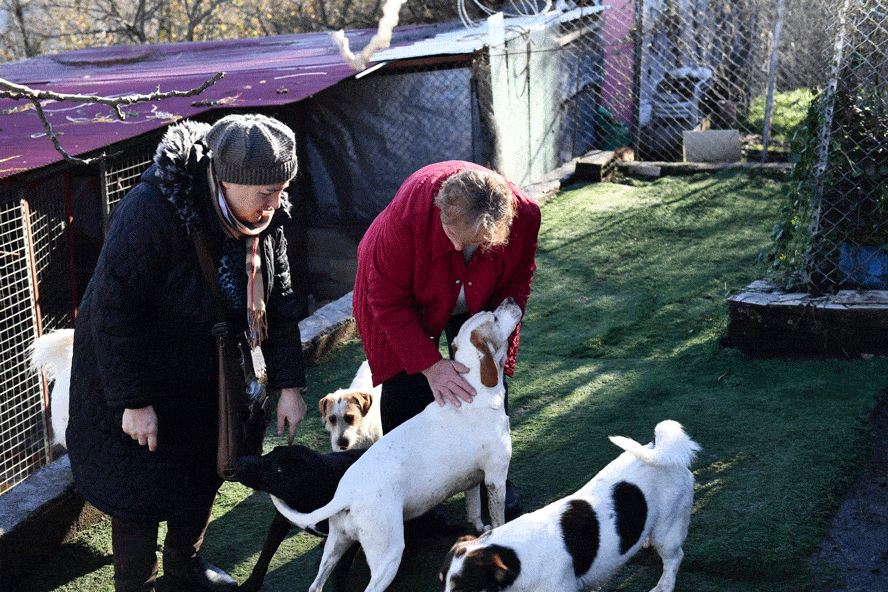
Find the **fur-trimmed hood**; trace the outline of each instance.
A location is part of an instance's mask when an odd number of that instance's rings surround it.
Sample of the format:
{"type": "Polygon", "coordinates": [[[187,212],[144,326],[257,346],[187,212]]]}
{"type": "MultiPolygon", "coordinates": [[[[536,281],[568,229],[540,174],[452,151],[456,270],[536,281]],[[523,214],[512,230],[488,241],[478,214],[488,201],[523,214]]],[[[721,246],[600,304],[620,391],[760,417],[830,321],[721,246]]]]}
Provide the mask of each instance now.
{"type": "MultiPolygon", "coordinates": [[[[207,171],[211,161],[212,153],[204,141],[211,125],[204,123],[185,120],[169,127],[158,146],[154,156],[154,164],[140,179],[155,186],[163,197],[173,204],[189,234],[195,229],[205,230],[216,227],[215,214],[210,204],[208,193],[207,171]]],[[[276,226],[289,219],[290,203],[288,195],[285,191],[281,196],[281,206],[273,218],[272,226],[276,226]]]]}

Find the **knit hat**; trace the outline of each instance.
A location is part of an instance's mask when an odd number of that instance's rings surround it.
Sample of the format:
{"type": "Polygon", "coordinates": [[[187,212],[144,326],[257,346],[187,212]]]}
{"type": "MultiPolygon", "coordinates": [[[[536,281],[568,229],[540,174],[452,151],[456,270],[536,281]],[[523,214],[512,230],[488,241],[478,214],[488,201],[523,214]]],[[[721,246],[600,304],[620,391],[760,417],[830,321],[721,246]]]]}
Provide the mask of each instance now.
{"type": "Polygon", "coordinates": [[[213,125],[206,137],[207,146],[212,150],[212,159],[215,176],[218,181],[242,185],[272,185],[289,181],[296,174],[297,164],[295,136],[291,129],[277,120],[259,114],[228,115],[213,125]]]}

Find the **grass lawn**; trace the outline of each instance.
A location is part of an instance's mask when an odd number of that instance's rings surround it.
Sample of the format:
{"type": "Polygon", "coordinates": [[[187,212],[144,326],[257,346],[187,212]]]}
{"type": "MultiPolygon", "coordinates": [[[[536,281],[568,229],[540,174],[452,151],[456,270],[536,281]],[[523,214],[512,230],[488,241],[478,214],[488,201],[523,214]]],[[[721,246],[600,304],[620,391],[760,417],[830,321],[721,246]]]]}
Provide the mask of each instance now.
{"type": "MultiPolygon", "coordinates": [[[[797,128],[803,121],[814,95],[810,89],[801,88],[795,90],[775,93],[772,108],[771,131],[772,139],[786,142],[791,141],[797,128]]],[[[741,129],[745,133],[756,133],[761,134],[764,127],[764,122],[766,107],[766,95],[760,95],[753,100],[747,112],[739,124],[741,129]]]]}
{"type": "MultiPolygon", "coordinates": [[[[620,452],[606,437],[617,433],[647,443],[658,420],[679,420],[703,448],[693,468],[696,479],[695,504],[677,591],[762,592],[817,590],[820,575],[810,564],[842,495],[871,450],[862,418],[888,383],[888,359],[794,360],[756,360],[718,345],[728,326],[726,295],[760,277],[756,258],[769,244],[769,233],[777,218],[784,189],[780,177],[742,172],[725,172],[717,175],[662,179],[649,183],[584,185],[567,188],[544,205],[536,277],[523,324],[517,372],[509,387],[514,450],[510,474],[532,510],[576,490],[620,452]]],[[[243,582],[257,557],[274,509],[267,496],[230,483],[223,485],[203,554],[243,582]]],[[[22,591],[112,591],[108,524],[91,529],[66,545],[20,586],[22,591]]],[[[347,343],[310,372],[309,417],[299,431],[298,441],[321,451],[330,446],[315,404],[322,395],[349,383],[363,356],[359,342],[347,343]]],[[[264,591],[307,590],[320,560],[321,540],[300,532],[287,539],[272,564],[264,591]]],[[[419,536],[411,538],[392,591],[440,591],[437,571],[454,537],[419,536]]],[[[641,551],[604,589],[650,591],[662,567],[654,551],[641,551]]],[[[350,590],[363,590],[369,574],[360,559],[353,569],[350,590]]],[[[464,510],[461,498],[446,504],[455,518],[464,510]]],[[[265,440],[268,447],[282,443],[275,435],[265,440]]]]}

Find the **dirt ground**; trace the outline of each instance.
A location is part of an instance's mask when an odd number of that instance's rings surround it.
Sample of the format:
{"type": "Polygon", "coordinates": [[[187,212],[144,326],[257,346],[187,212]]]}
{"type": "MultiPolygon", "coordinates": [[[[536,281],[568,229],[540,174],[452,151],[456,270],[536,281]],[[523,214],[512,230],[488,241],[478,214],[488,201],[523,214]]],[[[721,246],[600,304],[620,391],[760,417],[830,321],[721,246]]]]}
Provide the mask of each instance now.
{"type": "Polygon", "coordinates": [[[869,417],[875,440],[873,454],[862,474],[846,495],[841,506],[834,519],[828,535],[814,561],[829,577],[830,586],[823,592],[888,592],[888,389],[869,417]]]}

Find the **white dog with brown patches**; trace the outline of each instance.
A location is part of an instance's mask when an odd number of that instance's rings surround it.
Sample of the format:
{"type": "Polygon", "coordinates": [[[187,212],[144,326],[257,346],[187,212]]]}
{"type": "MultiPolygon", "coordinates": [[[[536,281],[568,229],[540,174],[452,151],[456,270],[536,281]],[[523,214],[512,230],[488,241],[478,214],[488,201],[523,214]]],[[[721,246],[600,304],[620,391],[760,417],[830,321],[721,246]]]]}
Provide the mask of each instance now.
{"type": "Polygon", "coordinates": [[[382,431],[379,404],[381,393],[381,385],[374,387],[372,383],[372,376],[368,362],[364,360],[348,389],[340,389],[323,397],[319,402],[319,406],[325,428],[330,432],[331,450],[336,451],[368,448],[382,437],[382,431]]]}
{"type": "Polygon", "coordinates": [[[699,447],[676,421],[666,420],[656,425],[654,442],[645,447],[626,437],[610,437],[612,442],[627,451],[609,464],[579,491],[530,514],[526,514],[478,538],[464,537],[455,544],[448,554],[441,573],[446,592],[506,591],[511,592],[574,592],[600,586],[645,543],[653,545],[663,560],[663,573],[653,592],[672,592],[683,553],[682,549],[687,533],[693,501],[694,479],[689,467],[699,447]]]}
{"type": "Polygon", "coordinates": [[[396,575],[405,545],[403,521],[422,515],[457,492],[466,491],[467,517],[479,532],[486,528],[481,521],[480,482],[487,486],[489,511],[494,528],[504,523],[505,483],[511,455],[509,420],[505,412],[502,360],[508,346],[508,339],[522,317],[521,308],[510,298],[493,312],[478,313],[465,322],[454,341],[456,360],[471,369],[464,376],[477,392],[473,400],[460,406],[429,404],[422,412],[395,428],[366,451],[344,474],[330,503],[311,513],[297,513],[273,495],[272,500],[279,511],[298,527],[306,528],[328,518],[329,531],[317,577],[310,587],[310,592],[320,592],[328,576],[346,549],[355,541],[360,541],[372,575],[365,592],[383,592],[396,575]]]}

